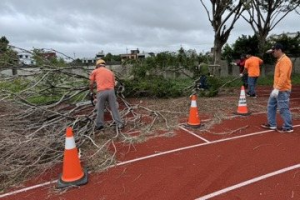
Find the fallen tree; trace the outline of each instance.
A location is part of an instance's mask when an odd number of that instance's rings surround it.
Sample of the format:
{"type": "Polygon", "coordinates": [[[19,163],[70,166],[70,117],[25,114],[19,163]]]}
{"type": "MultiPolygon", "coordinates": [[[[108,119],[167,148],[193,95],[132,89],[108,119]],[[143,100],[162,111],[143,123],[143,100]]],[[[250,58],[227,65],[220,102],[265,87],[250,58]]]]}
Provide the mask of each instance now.
{"type": "MultiPolygon", "coordinates": [[[[177,126],[181,116],[187,116],[190,105],[189,94],[197,92],[198,79],[189,86],[182,89],[187,96],[171,101],[153,99],[151,104],[140,99],[134,99],[130,101],[124,97],[124,87],[122,78],[116,88],[121,116],[125,121],[126,127],[126,134],[116,128],[113,121],[108,121],[104,132],[95,132],[95,117],[94,106],[90,103],[89,90],[88,70],[69,64],[61,66],[39,56],[40,67],[36,70],[29,71],[30,76],[18,75],[1,79],[0,84],[1,91],[0,96],[1,107],[0,112],[1,129],[0,134],[0,157],[1,161],[0,168],[0,191],[20,183],[33,175],[42,174],[42,172],[53,173],[58,176],[56,169],[61,166],[64,147],[66,127],[73,127],[77,147],[80,151],[81,159],[90,170],[103,170],[117,162],[115,157],[118,143],[125,144],[134,148],[135,143],[142,142],[153,137],[170,137],[174,135],[173,129],[177,126]],[[156,130],[163,130],[164,134],[158,134],[156,130]],[[80,69],[80,73],[75,71],[80,69]]],[[[216,107],[212,100],[204,100],[201,108],[202,112],[207,111],[215,113],[218,120],[206,125],[205,129],[227,117],[216,111],[216,107]]],[[[212,92],[216,92],[217,88],[213,88],[212,92]]],[[[108,106],[106,112],[110,112],[108,106]]]]}
{"type": "MultiPolygon", "coordinates": [[[[76,145],[80,150],[81,158],[90,170],[103,170],[115,163],[116,143],[126,143],[130,145],[145,139],[147,135],[151,135],[153,130],[158,126],[163,129],[169,130],[170,126],[168,121],[161,113],[138,104],[129,104],[121,93],[125,90],[120,83],[117,89],[121,117],[125,120],[127,135],[120,131],[115,127],[113,121],[107,121],[107,125],[103,133],[95,131],[95,119],[96,115],[95,108],[89,101],[89,88],[88,71],[83,72],[82,74],[74,73],[75,66],[58,67],[47,60],[43,60],[44,64],[41,65],[38,70],[31,71],[30,76],[23,76],[19,75],[0,80],[1,92],[0,96],[1,108],[0,157],[1,161],[0,168],[0,191],[25,180],[35,174],[47,171],[48,172],[61,164],[64,149],[65,131],[67,127],[73,127],[76,141],[76,145]],[[138,129],[142,133],[138,136],[131,136],[130,133],[138,129]],[[143,119],[148,116],[147,124],[143,119]]],[[[111,112],[107,106],[107,112],[111,112]]]]}

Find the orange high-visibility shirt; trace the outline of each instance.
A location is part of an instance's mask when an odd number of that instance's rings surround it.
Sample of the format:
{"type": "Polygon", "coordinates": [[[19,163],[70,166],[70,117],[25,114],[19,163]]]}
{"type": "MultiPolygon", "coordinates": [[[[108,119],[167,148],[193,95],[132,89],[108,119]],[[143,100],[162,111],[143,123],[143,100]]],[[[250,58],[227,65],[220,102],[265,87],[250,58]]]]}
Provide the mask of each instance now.
{"type": "Polygon", "coordinates": [[[91,81],[95,81],[97,85],[97,92],[105,90],[109,90],[114,89],[115,83],[115,78],[114,73],[110,70],[104,67],[100,67],[92,71],[91,76],[90,74],[90,79],[91,81]]]}
{"type": "Polygon", "coordinates": [[[259,77],[260,75],[260,66],[263,62],[263,60],[255,56],[252,56],[248,58],[245,62],[245,68],[247,69],[248,73],[248,77],[259,77]]]}
{"type": "Polygon", "coordinates": [[[289,57],[287,57],[284,53],[278,60],[275,67],[274,76],[274,83],[273,87],[280,90],[280,91],[284,91],[291,90],[292,86],[291,82],[292,64],[292,63],[289,57]]]}

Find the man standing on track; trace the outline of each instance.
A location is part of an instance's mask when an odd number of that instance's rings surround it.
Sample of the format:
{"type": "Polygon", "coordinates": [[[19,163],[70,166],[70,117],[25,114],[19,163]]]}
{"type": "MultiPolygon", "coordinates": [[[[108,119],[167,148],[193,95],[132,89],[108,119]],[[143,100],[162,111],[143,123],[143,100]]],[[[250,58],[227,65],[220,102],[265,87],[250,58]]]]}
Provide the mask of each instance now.
{"type": "Polygon", "coordinates": [[[116,103],[117,103],[116,98],[114,87],[115,87],[115,77],[113,72],[105,67],[105,61],[101,59],[96,61],[96,69],[92,71],[92,72],[90,76],[90,90],[93,94],[94,84],[96,81],[97,89],[97,106],[96,104],[97,109],[96,126],[96,130],[100,130],[104,128],[104,114],[105,102],[108,101],[112,114],[113,120],[115,121],[116,125],[119,129],[123,129],[123,124],[120,118],[116,103]]]}
{"type": "MultiPolygon", "coordinates": [[[[255,89],[256,87],[257,80],[260,75],[260,65],[264,64],[263,63],[263,60],[258,57],[254,56],[253,56],[251,52],[248,52],[246,55],[247,58],[245,62],[245,70],[247,70],[248,74],[248,90],[247,95],[250,97],[256,98],[257,97],[255,89]]],[[[245,71],[244,72],[245,74],[245,71]]]]}
{"type": "Polygon", "coordinates": [[[275,58],[277,58],[277,62],[275,67],[273,89],[270,95],[267,108],[268,122],[269,123],[260,125],[264,128],[273,130],[277,129],[278,132],[285,133],[289,133],[293,132],[292,120],[292,116],[290,110],[290,95],[292,86],[291,82],[292,64],[290,58],[285,55],[283,45],[279,43],[276,43],[271,50],[267,51],[272,53],[275,58]],[[276,115],[277,107],[279,108],[280,114],[283,120],[283,124],[282,128],[277,128],[276,121],[276,115]]]}

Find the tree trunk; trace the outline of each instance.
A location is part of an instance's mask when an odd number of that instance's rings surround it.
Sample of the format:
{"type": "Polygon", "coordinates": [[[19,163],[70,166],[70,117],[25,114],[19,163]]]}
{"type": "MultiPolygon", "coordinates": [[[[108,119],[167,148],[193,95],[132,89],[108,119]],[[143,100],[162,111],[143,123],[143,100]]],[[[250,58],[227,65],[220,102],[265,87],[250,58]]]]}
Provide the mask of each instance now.
{"type": "Polygon", "coordinates": [[[221,60],[221,51],[222,47],[220,39],[217,37],[215,37],[214,48],[214,63],[212,64],[217,65],[219,65],[221,60]]]}
{"type": "Polygon", "coordinates": [[[259,42],[258,46],[259,52],[258,52],[259,54],[258,55],[262,58],[265,52],[263,51],[266,49],[264,49],[266,41],[266,39],[267,35],[263,34],[264,35],[260,35],[258,36],[259,42]]]}
{"type": "Polygon", "coordinates": [[[213,54],[213,65],[211,66],[213,70],[211,71],[213,71],[213,75],[218,76],[220,76],[221,66],[220,67],[221,59],[222,48],[224,44],[222,44],[222,42],[221,38],[217,35],[215,35],[214,43],[213,54]]]}
{"type": "MultiPolygon", "coordinates": [[[[265,49],[264,49],[266,41],[266,38],[268,34],[261,34],[258,36],[259,40],[258,47],[259,51],[258,54],[261,59],[263,59],[265,49]]],[[[267,67],[264,67],[264,74],[267,75],[268,71],[267,72],[267,67]]]]}

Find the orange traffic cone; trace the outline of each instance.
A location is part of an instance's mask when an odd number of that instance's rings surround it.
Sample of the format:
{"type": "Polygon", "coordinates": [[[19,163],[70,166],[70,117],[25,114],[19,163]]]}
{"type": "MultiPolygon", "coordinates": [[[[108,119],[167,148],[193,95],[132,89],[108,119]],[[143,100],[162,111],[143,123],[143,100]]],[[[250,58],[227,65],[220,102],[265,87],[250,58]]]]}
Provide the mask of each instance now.
{"type": "Polygon", "coordinates": [[[191,128],[192,127],[196,128],[201,126],[201,124],[198,112],[197,103],[196,101],[197,99],[196,95],[192,95],[191,98],[191,104],[189,116],[188,124],[191,128]]]}
{"type": "Polygon", "coordinates": [[[71,127],[67,127],[66,132],[65,149],[64,153],[63,166],[63,172],[59,177],[57,188],[62,188],[70,186],[77,186],[85,184],[88,182],[87,174],[87,170],[85,169],[83,170],[81,166],[74,138],[72,129],[71,127]]]}
{"type": "Polygon", "coordinates": [[[240,97],[238,105],[238,108],[236,112],[233,113],[239,115],[244,115],[244,116],[252,114],[248,111],[248,110],[246,102],[246,98],[244,86],[241,87],[240,97]]]}

